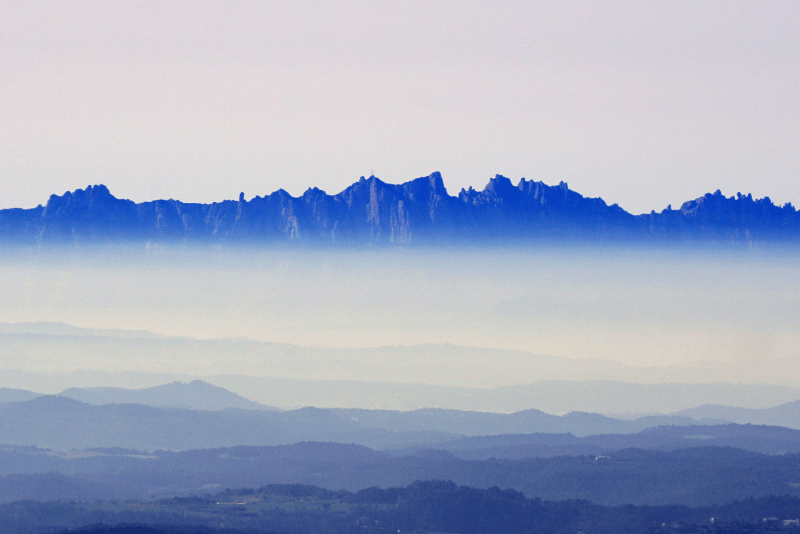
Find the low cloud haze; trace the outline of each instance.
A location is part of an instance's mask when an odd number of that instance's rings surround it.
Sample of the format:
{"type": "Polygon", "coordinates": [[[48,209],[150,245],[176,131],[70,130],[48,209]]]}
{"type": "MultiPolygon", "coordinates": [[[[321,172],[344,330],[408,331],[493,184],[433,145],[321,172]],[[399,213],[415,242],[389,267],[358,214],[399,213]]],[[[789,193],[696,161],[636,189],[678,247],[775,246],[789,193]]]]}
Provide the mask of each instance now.
{"type": "MultiPolygon", "coordinates": [[[[257,250],[162,248],[150,252],[99,248],[61,254],[51,252],[6,254],[0,264],[0,322],[61,322],[88,328],[139,330],[204,339],[233,337],[303,346],[331,347],[292,361],[291,350],[273,374],[265,362],[248,369],[248,356],[221,358],[211,353],[201,361],[181,361],[180,354],[137,363],[100,351],[83,361],[51,355],[39,364],[29,361],[2,362],[1,368],[39,370],[103,369],[107,371],[138,370],[193,374],[231,373],[321,379],[397,381],[486,387],[536,379],[535,369],[520,373],[529,357],[532,367],[547,365],[543,357],[602,360],[638,367],[688,366],[702,371],[701,381],[752,381],[754,376],[737,376],[738,363],[772,361],[772,371],[763,376],[780,376],[780,360],[792,367],[800,345],[800,295],[796,282],[799,272],[796,251],[718,247],[714,248],[634,249],[623,248],[498,248],[455,250],[435,249],[308,250],[289,247],[257,250]],[[443,344],[522,351],[530,355],[473,356],[495,370],[488,374],[464,365],[465,353],[418,349],[404,356],[403,349],[348,352],[347,348],[418,345],[443,344]],[[332,367],[318,366],[318,359],[330,358],[332,367]],[[335,366],[340,361],[351,361],[352,368],[335,366]]],[[[576,363],[573,368],[587,371],[580,379],[613,378],[597,367],[576,363]]],[[[642,379],[649,382],[658,381],[658,370],[642,379]]],[[[664,370],[664,380],[674,380],[677,375],[664,370]]]]}

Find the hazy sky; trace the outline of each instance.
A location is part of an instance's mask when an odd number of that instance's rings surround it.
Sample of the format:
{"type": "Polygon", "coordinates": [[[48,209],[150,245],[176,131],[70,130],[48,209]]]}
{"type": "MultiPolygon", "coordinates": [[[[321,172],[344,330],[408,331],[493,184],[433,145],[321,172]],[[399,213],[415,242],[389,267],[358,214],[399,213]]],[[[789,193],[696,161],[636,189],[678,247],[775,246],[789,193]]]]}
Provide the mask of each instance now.
{"type": "Polygon", "coordinates": [[[206,202],[245,194],[249,198],[283,187],[296,196],[313,184],[334,193],[370,172],[393,183],[441,171],[451,194],[468,185],[480,188],[495,173],[556,183],[563,179],[582,194],[602,197],[636,213],[676,204],[720,187],[728,195],[741,191],[800,204],[800,8],[798,1],[580,2],[167,2],[38,2],[0,2],[0,207],[34,207],[50,194],[105,182],[115,195],[140,201],[167,197],[206,202]]]}

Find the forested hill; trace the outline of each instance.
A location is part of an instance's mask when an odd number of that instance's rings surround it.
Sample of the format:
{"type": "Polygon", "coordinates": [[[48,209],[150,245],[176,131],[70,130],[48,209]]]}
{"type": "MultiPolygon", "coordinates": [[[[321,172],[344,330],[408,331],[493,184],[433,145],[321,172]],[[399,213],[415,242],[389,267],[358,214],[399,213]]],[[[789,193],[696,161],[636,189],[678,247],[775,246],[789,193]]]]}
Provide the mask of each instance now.
{"type": "Polygon", "coordinates": [[[158,200],[140,203],[114,197],[105,185],[97,185],[50,197],[46,204],[32,209],[0,209],[0,241],[31,244],[122,241],[201,241],[251,243],[285,242],[373,244],[517,242],[531,240],[573,240],[716,241],[800,241],[800,215],[792,205],[776,206],[769,198],[753,199],[751,195],[726,197],[719,191],[684,203],[681,207],[636,216],[599,198],[587,198],[568,188],[565,182],[552,186],[523,179],[516,185],[504,176],[493,177],[481,192],[471,188],[451,197],[446,190],[439,172],[398,185],[388,184],[373,176],[361,179],[334,196],[313,187],[297,198],[282,190],[246,201],[243,192],[238,199],[205,204],[186,203],[176,200],[158,200]]]}
{"type": "Polygon", "coordinates": [[[797,516],[800,499],[788,496],[774,496],[703,507],[671,505],[653,506],[602,506],[583,500],[550,501],[527,497],[517,491],[497,488],[480,489],[438,480],[415,482],[405,487],[380,488],[374,487],[355,492],[329,490],[318,487],[298,484],[268,485],[256,489],[244,488],[199,496],[164,499],[149,502],[117,501],[104,503],[87,501],[47,502],[18,501],[0,506],[0,517],[4,533],[60,532],[64,534],[299,534],[351,534],[438,533],[480,534],[493,533],[522,534],[590,533],[601,534],[685,534],[689,533],[726,534],[789,534],[798,532],[797,516]]]}

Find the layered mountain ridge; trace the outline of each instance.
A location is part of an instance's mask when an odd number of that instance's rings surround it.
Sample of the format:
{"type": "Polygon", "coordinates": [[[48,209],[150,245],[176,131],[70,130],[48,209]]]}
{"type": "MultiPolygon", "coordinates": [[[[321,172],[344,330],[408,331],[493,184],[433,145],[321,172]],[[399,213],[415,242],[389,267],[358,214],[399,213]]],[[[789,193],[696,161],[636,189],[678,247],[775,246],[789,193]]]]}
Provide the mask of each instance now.
{"type": "Polygon", "coordinates": [[[760,199],[738,193],[735,197],[726,197],[719,191],[684,203],[680,208],[634,216],[615,204],[609,205],[601,198],[587,198],[572,190],[563,181],[555,187],[522,178],[516,186],[505,176],[495,175],[482,191],[462,189],[457,196],[449,195],[439,172],[398,185],[388,184],[374,176],[363,178],[334,196],[313,187],[297,198],[282,190],[246,201],[242,192],[237,200],[227,200],[210,204],[186,203],[170,199],[139,203],[114,197],[103,184],[50,197],[47,203],[31,209],[0,209],[0,241],[38,244],[129,240],[136,241],[193,241],[351,243],[392,243],[396,244],[583,239],[628,240],[797,241],[800,237],[800,215],[790,203],[779,207],[767,197],[760,199]]]}

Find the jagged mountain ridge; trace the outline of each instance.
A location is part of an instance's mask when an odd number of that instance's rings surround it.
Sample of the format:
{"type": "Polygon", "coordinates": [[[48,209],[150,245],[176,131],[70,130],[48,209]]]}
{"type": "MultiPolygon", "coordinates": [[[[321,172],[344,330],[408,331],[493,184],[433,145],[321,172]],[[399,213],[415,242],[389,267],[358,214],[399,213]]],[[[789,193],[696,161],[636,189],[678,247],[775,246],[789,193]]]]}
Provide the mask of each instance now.
{"type": "Polygon", "coordinates": [[[496,175],[481,192],[471,188],[453,196],[448,195],[440,173],[436,173],[398,185],[388,184],[373,176],[361,179],[335,196],[313,187],[297,198],[281,189],[267,196],[225,201],[208,204],[186,203],[175,200],[158,200],[140,203],[114,197],[104,185],[95,185],[59,196],[53,194],[45,205],[30,209],[0,209],[0,240],[32,243],[116,240],[217,240],[247,242],[281,241],[379,243],[402,244],[432,242],[586,238],[666,240],[684,239],[747,240],[800,239],[800,215],[792,205],[776,206],[768,197],[754,200],[751,195],[723,196],[720,191],[686,202],[677,210],[670,209],[636,216],[599,198],[587,198],[572,190],[563,182],[555,186],[523,179],[515,186],[508,178],[496,175]]]}

